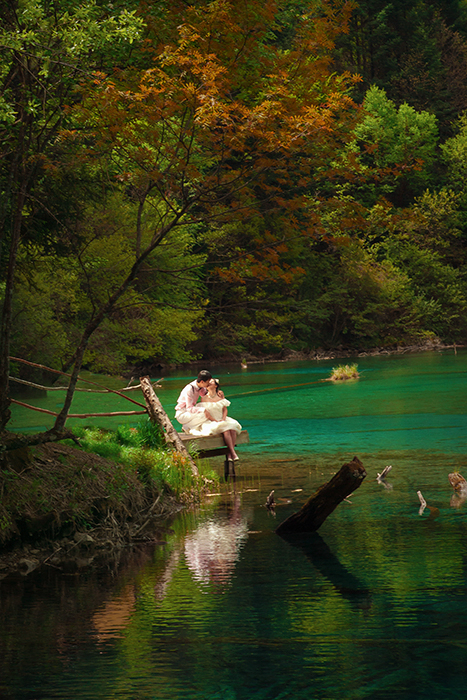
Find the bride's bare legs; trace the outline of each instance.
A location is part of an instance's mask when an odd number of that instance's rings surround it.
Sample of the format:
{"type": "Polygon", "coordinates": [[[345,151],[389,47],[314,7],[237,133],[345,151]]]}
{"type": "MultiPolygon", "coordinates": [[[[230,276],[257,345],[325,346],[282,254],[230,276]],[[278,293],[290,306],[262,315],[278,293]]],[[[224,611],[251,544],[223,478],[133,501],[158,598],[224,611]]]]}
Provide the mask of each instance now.
{"type": "Polygon", "coordinates": [[[239,459],[235,451],[236,434],[236,430],[228,430],[222,433],[224,441],[229,450],[229,459],[234,460],[239,459]]]}

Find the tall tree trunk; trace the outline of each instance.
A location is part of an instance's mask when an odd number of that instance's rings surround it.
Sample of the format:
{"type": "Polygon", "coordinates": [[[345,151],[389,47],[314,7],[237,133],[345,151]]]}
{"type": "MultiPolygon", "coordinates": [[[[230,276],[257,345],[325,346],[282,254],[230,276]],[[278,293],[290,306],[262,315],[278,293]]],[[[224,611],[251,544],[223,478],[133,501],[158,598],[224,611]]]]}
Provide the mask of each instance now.
{"type": "Polygon", "coordinates": [[[10,361],[9,362],[12,318],[12,306],[14,277],[19,244],[21,235],[22,215],[25,199],[25,183],[21,183],[16,201],[16,205],[11,228],[11,240],[6,279],[4,300],[2,310],[0,328],[0,432],[3,432],[11,417],[9,387],[10,361]]]}

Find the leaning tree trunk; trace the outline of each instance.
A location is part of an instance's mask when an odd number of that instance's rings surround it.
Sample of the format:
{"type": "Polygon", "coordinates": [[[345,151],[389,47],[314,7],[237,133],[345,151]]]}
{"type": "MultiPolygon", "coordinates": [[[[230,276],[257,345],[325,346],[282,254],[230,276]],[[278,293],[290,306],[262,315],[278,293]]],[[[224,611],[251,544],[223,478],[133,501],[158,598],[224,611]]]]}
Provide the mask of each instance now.
{"type": "Polygon", "coordinates": [[[166,443],[174,447],[177,451],[181,453],[188,459],[194,476],[199,476],[199,472],[195,463],[172,424],[153,389],[149,377],[140,377],[141,388],[147,405],[149,417],[152,422],[157,424],[161,427],[166,443]]]}
{"type": "Polygon", "coordinates": [[[298,512],[293,514],[277,527],[276,533],[281,535],[286,533],[313,532],[317,530],[328,516],[333,512],[337,505],[360,486],[366,475],[366,471],[358,458],[354,457],[352,461],[343,465],[337,474],[326,484],[320,487],[306,502],[298,512]]]}

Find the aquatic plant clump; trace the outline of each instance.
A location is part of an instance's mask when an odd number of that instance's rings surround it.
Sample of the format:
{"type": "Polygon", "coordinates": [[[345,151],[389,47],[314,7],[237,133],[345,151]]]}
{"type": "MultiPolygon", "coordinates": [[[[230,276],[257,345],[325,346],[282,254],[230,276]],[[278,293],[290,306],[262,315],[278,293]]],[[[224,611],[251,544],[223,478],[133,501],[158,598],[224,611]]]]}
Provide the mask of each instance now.
{"type": "Polygon", "coordinates": [[[351,379],[359,379],[358,365],[355,363],[350,365],[340,365],[335,368],[332,368],[331,377],[329,378],[333,381],[343,381],[351,379]]]}

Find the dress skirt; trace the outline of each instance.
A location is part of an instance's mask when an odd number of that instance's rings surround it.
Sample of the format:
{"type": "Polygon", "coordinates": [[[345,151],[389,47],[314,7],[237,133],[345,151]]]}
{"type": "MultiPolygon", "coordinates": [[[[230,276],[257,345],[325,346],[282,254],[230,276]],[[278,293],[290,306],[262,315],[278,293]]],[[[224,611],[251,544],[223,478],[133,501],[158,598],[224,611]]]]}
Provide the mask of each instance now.
{"type": "Polygon", "coordinates": [[[234,430],[238,435],[242,429],[241,424],[236,420],[228,416],[222,421],[223,406],[230,406],[230,402],[226,399],[222,399],[216,402],[210,402],[204,401],[196,405],[203,409],[200,413],[193,414],[193,419],[188,422],[183,424],[183,431],[198,437],[206,437],[214,435],[218,435],[228,430],[234,430]],[[217,420],[212,421],[207,419],[204,414],[204,409],[207,409],[212,416],[217,420]]]}

